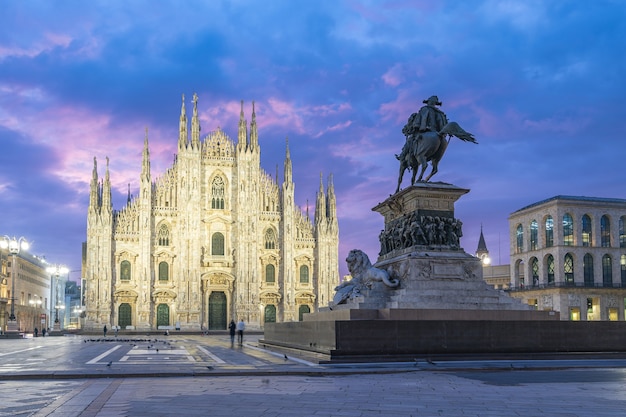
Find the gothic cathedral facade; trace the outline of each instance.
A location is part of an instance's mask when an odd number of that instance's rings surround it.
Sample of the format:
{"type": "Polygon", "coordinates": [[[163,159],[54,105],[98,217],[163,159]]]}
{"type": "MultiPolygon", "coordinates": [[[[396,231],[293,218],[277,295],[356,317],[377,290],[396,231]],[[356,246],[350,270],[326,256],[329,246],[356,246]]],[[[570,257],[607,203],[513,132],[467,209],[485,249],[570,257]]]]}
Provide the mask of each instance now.
{"type": "Polygon", "coordinates": [[[313,221],[294,202],[294,187],[290,154],[287,145],[282,185],[262,169],[254,103],[249,127],[241,104],[237,144],[219,129],[201,139],[196,95],[194,95],[190,139],[184,97],[180,117],[178,151],[173,165],[159,178],[152,180],[147,131],[144,143],[139,195],[128,199],[127,205],[118,212],[112,208],[108,157],[104,179],[99,180],[95,157],[91,183],[83,272],[85,279],[86,329],[101,330],[104,325],[139,331],[164,329],[199,330],[225,329],[231,320],[244,319],[249,329],[262,329],[265,322],[301,320],[304,314],[328,304],[339,281],[338,262],[338,228],[335,193],[331,174],[325,191],[321,177],[313,221]]]}

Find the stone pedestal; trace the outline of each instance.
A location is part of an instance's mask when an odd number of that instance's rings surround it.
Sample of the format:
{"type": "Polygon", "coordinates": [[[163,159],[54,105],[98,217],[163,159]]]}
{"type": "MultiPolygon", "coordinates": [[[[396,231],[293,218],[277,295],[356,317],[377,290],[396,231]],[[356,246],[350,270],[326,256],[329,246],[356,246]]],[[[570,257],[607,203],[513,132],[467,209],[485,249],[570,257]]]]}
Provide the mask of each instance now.
{"type": "Polygon", "coordinates": [[[470,190],[443,183],[423,183],[402,190],[371,209],[384,217],[385,226],[379,237],[381,248],[376,267],[387,271],[391,277],[400,280],[400,288],[383,290],[381,283],[376,284],[373,291],[366,293],[346,307],[353,308],[487,310],[493,311],[508,310],[532,310],[529,306],[499,290],[494,289],[483,281],[480,259],[466,253],[459,245],[462,234],[462,222],[454,216],[454,203],[470,190]]]}
{"type": "Polygon", "coordinates": [[[613,348],[626,340],[618,331],[595,328],[588,330],[596,337],[602,337],[605,345],[594,339],[584,343],[585,335],[577,333],[576,323],[561,325],[558,312],[538,311],[501,291],[493,288],[483,281],[481,260],[463,251],[459,244],[462,233],[462,222],[454,217],[454,203],[469,190],[442,183],[421,183],[398,192],[372,209],[384,217],[385,226],[379,237],[381,248],[375,267],[387,271],[390,279],[399,280],[400,286],[392,289],[381,282],[372,283],[347,302],[306,315],[303,322],[289,323],[266,323],[262,344],[278,348],[308,351],[332,361],[413,359],[418,355],[477,353],[549,352],[580,351],[606,345],[613,348]]]}
{"type": "Polygon", "coordinates": [[[7,322],[7,326],[6,335],[9,337],[17,337],[19,334],[19,329],[18,324],[16,320],[10,320],[7,322]]]}

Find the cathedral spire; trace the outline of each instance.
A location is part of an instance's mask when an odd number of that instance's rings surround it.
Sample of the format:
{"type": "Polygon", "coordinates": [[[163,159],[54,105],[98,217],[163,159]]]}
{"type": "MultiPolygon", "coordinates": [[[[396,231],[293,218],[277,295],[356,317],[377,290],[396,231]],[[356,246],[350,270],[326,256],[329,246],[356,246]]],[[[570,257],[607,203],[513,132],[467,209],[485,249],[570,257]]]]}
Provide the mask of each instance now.
{"type": "Polygon", "coordinates": [[[89,205],[91,210],[95,210],[99,208],[98,205],[98,191],[99,187],[98,182],[97,165],[97,161],[95,156],[93,160],[93,164],[92,179],[90,185],[90,201],[89,205]]]}
{"type": "Polygon", "coordinates": [[[193,105],[192,128],[192,148],[199,149],[200,147],[200,133],[201,129],[198,114],[198,110],[197,105],[198,101],[198,97],[196,93],[194,93],[193,100],[193,105]]]}
{"type": "Polygon", "coordinates": [[[185,97],[183,93],[182,97],[182,101],[180,118],[179,127],[179,137],[178,146],[179,150],[184,149],[188,142],[188,126],[185,105],[185,97]]]}
{"type": "Polygon", "coordinates": [[[331,173],[328,178],[327,195],[328,208],[327,215],[328,219],[336,219],[336,199],[334,189],[333,178],[333,174],[331,173]]]}
{"type": "Polygon", "coordinates": [[[107,155],[106,160],[106,166],[105,177],[103,185],[102,202],[102,206],[104,210],[110,211],[112,210],[111,193],[111,188],[109,168],[109,159],[107,155]]]}
{"type": "Polygon", "coordinates": [[[244,112],[243,108],[244,104],[243,100],[241,100],[241,106],[239,123],[238,134],[238,147],[240,151],[245,151],[248,147],[248,139],[247,126],[247,122],[244,117],[244,112]]]}
{"type": "Polygon", "coordinates": [[[286,138],[286,155],[284,165],[284,183],[289,186],[293,182],[292,173],[292,164],[290,156],[289,143],[288,138],[286,138]]]}
{"type": "Polygon", "coordinates": [[[319,190],[317,194],[316,208],[315,213],[315,220],[316,224],[320,224],[326,221],[326,202],[323,183],[323,176],[320,172],[320,183],[319,190]]]}
{"type": "Polygon", "coordinates": [[[127,200],[127,204],[130,204],[132,199],[131,196],[130,183],[128,183],[128,191],[127,200]]]}
{"type": "Polygon", "coordinates": [[[252,115],[250,129],[250,146],[251,150],[259,151],[258,150],[258,134],[256,120],[255,107],[255,103],[253,100],[252,105],[252,115]]]}
{"type": "Polygon", "coordinates": [[[145,130],[144,147],[142,157],[142,164],[141,181],[145,181],[149,183],[151,181],[150,166],[150,159],[148,143],[148,129],[147,126],[145,130]]]}

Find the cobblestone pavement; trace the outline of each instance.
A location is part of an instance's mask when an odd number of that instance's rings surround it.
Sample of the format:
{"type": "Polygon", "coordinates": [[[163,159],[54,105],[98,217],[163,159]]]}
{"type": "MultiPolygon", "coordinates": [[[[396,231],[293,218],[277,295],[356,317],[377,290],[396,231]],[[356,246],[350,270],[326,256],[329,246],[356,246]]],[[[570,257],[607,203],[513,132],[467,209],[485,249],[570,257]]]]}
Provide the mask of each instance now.
{"type": "Polygon", "coordinates": [[[231,347],[227,336],[203,337],[168,338],[173,348],[156,353],[155,341],[134,343],[124,339],[106,341],[90,338],[50,338],[46,340],[0,341],[0,416],[264,416],[455,416],[506,417],[510,416],[589,417],[626,416],[626,364],[622,361],[458,361],[453,363],[375,364],[344,366],[324,366],[258,349],[252,342],[242,347],[231,347]]]}

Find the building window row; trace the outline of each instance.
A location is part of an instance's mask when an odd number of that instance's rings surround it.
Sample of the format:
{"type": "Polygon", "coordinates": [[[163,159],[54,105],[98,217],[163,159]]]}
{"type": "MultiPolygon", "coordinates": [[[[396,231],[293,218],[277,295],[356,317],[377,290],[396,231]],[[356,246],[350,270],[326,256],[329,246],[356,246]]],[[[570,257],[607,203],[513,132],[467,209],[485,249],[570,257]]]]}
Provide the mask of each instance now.
{"type": "MultiPolygon", "coordinates": [[[[575,223],[571,214],[565,213],[562,219],[562,244],[566,246],[574,246],[575,242],[575,223]]],[[[586,214],[581,217],[581,239],[580,246],[587,247],[594,246],[592,221],[590,216],[586,214]]],[[[611,220],[607,215],[603,215],[600,219],[600,239],[599,243],[601,247],[611,247],[611,220]]],[[[555,245],[554,236],[554,220],[552,216],[548,215],[545,220],[544,225],[544,247],[551,247],[555,245]]],[[[539,223],[535,220],[531,220],[529,227],[529,250],[533,251],[540,249],[539,238],[539,223]]],[[[518,224],[515,230],[515,253],[524,253],[524,225],[518,224]]],[[[618,234],[618,243],[621,248],[626,247],[626,216],[619,217],[618,234]]]]}
{"type": "MultiPolygon", "coordinates": [[[[588,253],[583,256],[582,271],[583,277],[582,284],[587,287],[599,286],[608,287],[619,286],[626,287],[626,254],[620,255],[620,279],[619,284],[613,284],[613,258],[608,254],[604,254],[601,259],[601,266],[602,282],[596,283],[594,271],[594,258],[592,254],[588,253]]],[[[516,264],[517,268],[516,275],[519,280],[519,286],[531,285],[534,287],[542,285],[552,286],[557,285],[555,278],[555,261],[553,255],[550,254],[545,257],[544,265],[546,276],[544,282],[540,282],[540,261],[535,257],[530,258],[530,279],[528,283],[525,282],[523,267],[524,263],[520,261],[516,264]]],[[[573,254],[567,253],[563,259],[562,271],[563,273],[563,284],[567,286],[572,286],[576,285],[575,274],[575,260],[573,254]]]]}

